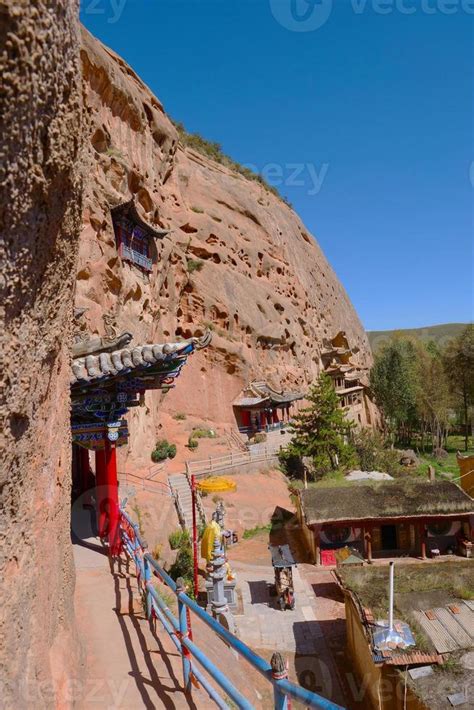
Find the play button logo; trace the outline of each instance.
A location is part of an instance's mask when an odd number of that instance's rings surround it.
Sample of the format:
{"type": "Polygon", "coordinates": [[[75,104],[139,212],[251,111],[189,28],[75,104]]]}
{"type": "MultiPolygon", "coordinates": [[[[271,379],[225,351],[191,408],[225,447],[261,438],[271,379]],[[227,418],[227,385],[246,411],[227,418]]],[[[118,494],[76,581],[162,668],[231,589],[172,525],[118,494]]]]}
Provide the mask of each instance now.
{"type": "Polygon", "coordinates": [[[270,5],[272,13],[275,18],[282,26],[291,31],[298,32],[311,32],[316,30],[324,25],[328,19],[332,10],[333,0],[270,0],[270,5]]]}

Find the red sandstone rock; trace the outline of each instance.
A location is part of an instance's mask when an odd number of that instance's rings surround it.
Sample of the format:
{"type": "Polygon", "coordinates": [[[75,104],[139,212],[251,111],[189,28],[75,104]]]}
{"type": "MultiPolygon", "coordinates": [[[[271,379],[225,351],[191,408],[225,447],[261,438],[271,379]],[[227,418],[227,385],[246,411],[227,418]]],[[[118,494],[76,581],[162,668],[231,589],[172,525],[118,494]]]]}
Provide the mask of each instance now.
{"type": "Polygon", "coordinates": [[[231,402],[250,379],[265,379],[276,388],[305,388],[321,369],[320,354],[323,337],[332,337],[340,330],[346,331],[352,347],[359,347],[358,364],[368,366],[372,360],[366,334],[344,290],[317,243],[291,208],[261,185],[192,150],[180,147],[176,130],[157,99],[121,58],[84,31],[82,53],[85,104],[88,118],[88,181],[77,280],[76,306],[89,308],[84,317],[89,331],[104,334],[103,313],[112,314],[117,330],[134,332],[136,344],[199,335],[211,326],[214,340],[208,350],[194,356],[183,371],[176,388],[168,395],[147,393],[147,408],[130,414],[133,465],[147,464],[162,412],[182,412],[229,426],[234,423],[231,402]],[[171,233],[157,245],[158,260],[150,277],[118,258],[109,208],[133,198],[142,217],[152,225],[169,228],[171,233]],[[202,260],[202,270],[188,273],[187,260],[202,260]]]}
{"type": "Polygon", "coordinates": [[[1,405],[2,458],[0,480],[1,551],[0,558],[0,706],[7,708],[37,708],[66,707],[67,680],[80,678],[72,596],[74,577],[70,539],[70,481],[71,451],[69,417],[69,381],[73,291],[80,224],[82,190],[78,162],[81,140],[81,120],[77,4],[74,0],[38,0],[34,3],[2,2],[0,16],[2,51],[0,56],[2,133],[0,150],[2,286],[1,304],[2,364],[0,387],[4,396],[1,405]]]}

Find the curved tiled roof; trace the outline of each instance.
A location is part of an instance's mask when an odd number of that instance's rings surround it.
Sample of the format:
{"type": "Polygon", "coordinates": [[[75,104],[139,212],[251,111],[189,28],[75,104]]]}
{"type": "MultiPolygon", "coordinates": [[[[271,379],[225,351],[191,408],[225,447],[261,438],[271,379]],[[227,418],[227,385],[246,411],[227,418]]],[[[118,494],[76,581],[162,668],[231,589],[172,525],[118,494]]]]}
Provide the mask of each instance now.
{"type": "Polygon", "coordinates": [[[133,197],[129,201],[120,204],[114,207],[110,208],[111,213],[113,218],[122,215],[130,218],[149,235],[154,238],[162,238],[168,234],[170,230],[164,229],[157,229],[146,222],[140,217],[133,197]]]}
{"type": "Polygon", "coordinates": [[[256,406],[266,403],[274,405],[281,404],[290,403],[297,400],[303,399],[304,395],[298,392],[278,392],[272,388],[264,381],[252,381],[233,402],[233,406],[239,407],[256,406]]]}
{"type": "Polygon", "coordinates": [[[102,352],[96,355],[92,354],[73,359],[71,385],[87,384],[96,381],[115,376],[121,373],[126,374],[134,370],[141,371],[151,368],[162,362],[185,356],[195,349],[201,349],[207,346],[211,340],[211,335],[208,331],[201,339],[196,337],[179,343],[147,344],[130,348],[128,347],[110,352],[102,352]]]}

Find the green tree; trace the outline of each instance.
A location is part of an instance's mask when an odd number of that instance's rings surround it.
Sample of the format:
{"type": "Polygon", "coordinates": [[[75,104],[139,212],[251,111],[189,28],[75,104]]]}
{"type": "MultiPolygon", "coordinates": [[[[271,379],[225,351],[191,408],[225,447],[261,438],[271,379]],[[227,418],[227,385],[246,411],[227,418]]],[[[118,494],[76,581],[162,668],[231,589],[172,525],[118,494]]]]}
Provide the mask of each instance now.
{"type": "Polygon", "coordinates": [[[402,441],[410,441],[412,429],[417,425],[417,408],[416,404],[417,392],[417,356],[415,343],[408,339],[396,337],[385,344],[376,355],[370,378],[371,385],[377,404],[384,414],[385,423],[390,434],[402,441]]]}
{"type": "Polygon", "coordinates": [[[330,377],[323,372],[316,383],[311,387],[307,397],[309,405],[298,413],[295,418],[292,427],[293,436],[289,445],[283,451],[282,459],[284,463],[296,458],[308,457],[312,459],[314,472],[320,475],[328,471],[343,467],[350,463],[354,454],[353,448],[345,440],[353,425],[346,418],[344,410],[339,406],[339,399],[335,391],[330,377]]]}
{"type": "Polygon", "coordinates": [[[462,420],[464,426],[465,450],[468,450],[470,417],[474,403],[474,324],[469,324],[458,337],[454,338],[446,349],[444,356],[444,365],[449,381],[451,390],[458,408],[461,412],[462,420]]]}
{"type": "Polygon", "coordinates": [[[421,445],[423,449],[424,433],[428,430],[431,434],[433,448],[443,448],[447,437],[452,400],[449,383],[443,363],[443,356],[434,342],[430,342],[426,345],[420,342],[417,348],[417,390],[416,401],[421,437],[421,445]]]}

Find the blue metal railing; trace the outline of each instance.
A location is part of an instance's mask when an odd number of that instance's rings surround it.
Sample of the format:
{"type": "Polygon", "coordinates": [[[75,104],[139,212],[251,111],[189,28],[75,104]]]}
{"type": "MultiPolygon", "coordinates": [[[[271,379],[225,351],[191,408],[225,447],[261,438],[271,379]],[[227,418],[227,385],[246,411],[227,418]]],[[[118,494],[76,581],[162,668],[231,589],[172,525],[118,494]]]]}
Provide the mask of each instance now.
{"type": "Polygon", "coordinates": [[[219,708],[229,708],[228,704],[194,662],[194,658],[237,707],[250,710],[254,707],[239,691],[228,678],[203,652],[190,638],[188,626],[188,611],[192,612],[231,648],[241,656],[273,685],[274,707],[278,710],[285,710],[288,706],[288,698],[291,697],[303,703],[308,707],[324,710],[345,710],[338,705],[289,681],[284,673],[274,667],[218,622],[185,593],[183,588],[178,585],[146,550],[146,545],[140,536],[138,527],[122,508],[120,514],[120,530],[123,547],[127,554],[135,563],[139,587],[145,599],[148,619],[155,617],[159,620],[175,645],[182,658],[183,681],[185,692],[191,692],[193,679],[199,683],[219,708]],[[178,607],[178,616],[176,617],[151,582],[153,573],[176,595],[178,607]]]}

